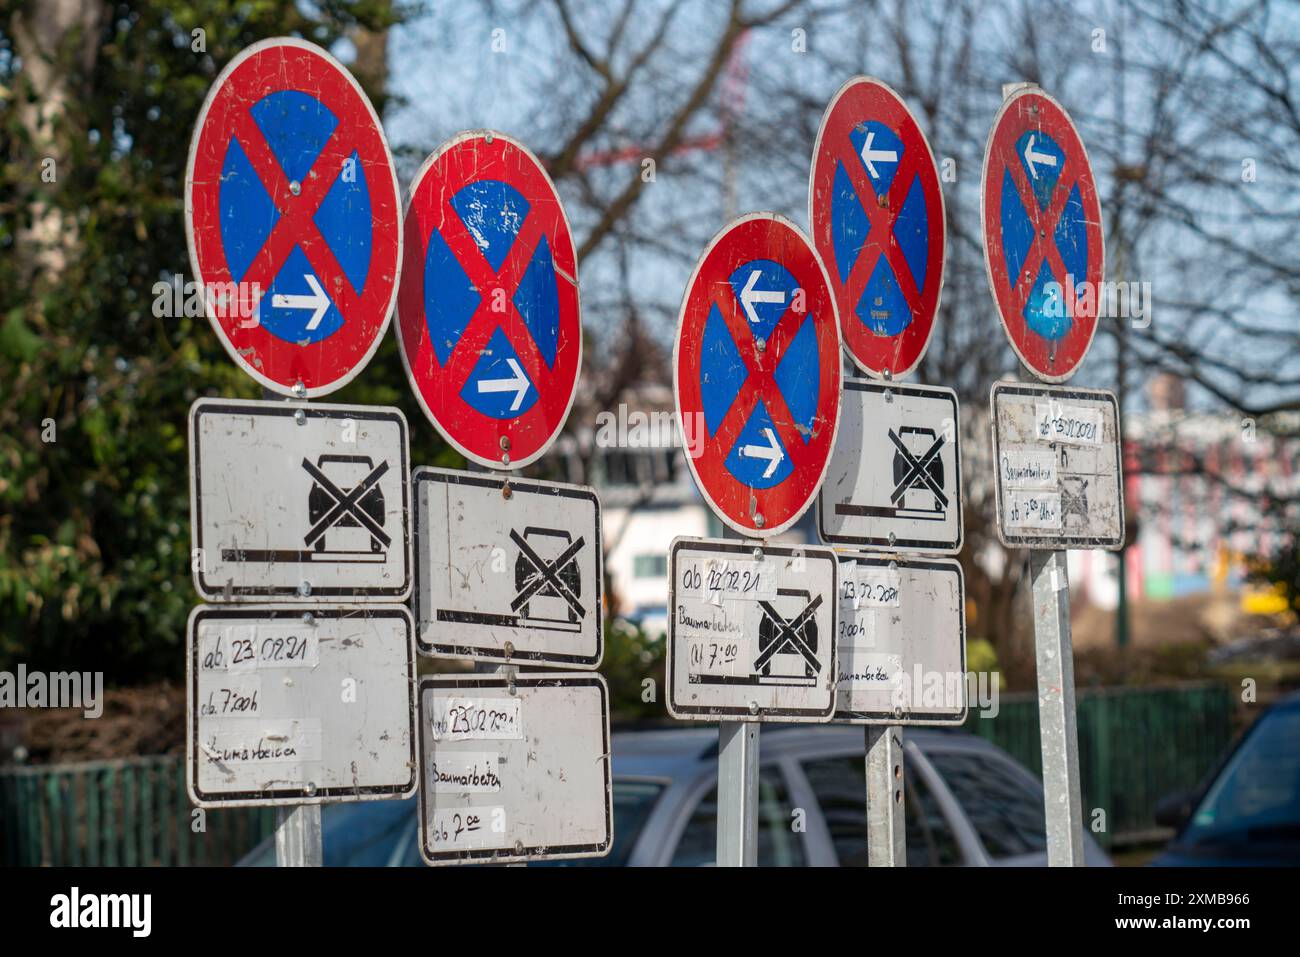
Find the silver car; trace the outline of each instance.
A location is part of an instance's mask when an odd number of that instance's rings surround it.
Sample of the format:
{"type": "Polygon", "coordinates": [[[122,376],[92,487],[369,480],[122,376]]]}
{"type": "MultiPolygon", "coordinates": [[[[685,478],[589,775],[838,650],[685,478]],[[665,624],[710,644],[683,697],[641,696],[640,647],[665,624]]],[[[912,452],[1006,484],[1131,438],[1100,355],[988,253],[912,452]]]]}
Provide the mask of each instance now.
{"type": "MultiPolygon", "coordinates": [[[[908,729],[905,733],[908,866],[1005,866],[1046,864],[1043,794],[1039,780],[1004,752],[979,737],[954,730],[908,729]]],[[[867,860],[863,728],[822,725],[767,725],[760,735],[758,862],[760,866],[864,866],[867,860]]],[[[614,844],[608,857],[562,863],[580,866],[706,866],[715,863],[716,829],[717,729],[710,727],[625,732],[613,734],[614,844]]],[[[326,808],[322,823],[325,865],[420,866],[415,801],[337,804],[326,808]]],[[[266,841],[247,856],[242,864],[274,865],[274,841],[266,841]]],[[[1085,855],[1088,865],[1109,865],[1109,860],[1090,835],[1085,835],[1085,855]]]]}

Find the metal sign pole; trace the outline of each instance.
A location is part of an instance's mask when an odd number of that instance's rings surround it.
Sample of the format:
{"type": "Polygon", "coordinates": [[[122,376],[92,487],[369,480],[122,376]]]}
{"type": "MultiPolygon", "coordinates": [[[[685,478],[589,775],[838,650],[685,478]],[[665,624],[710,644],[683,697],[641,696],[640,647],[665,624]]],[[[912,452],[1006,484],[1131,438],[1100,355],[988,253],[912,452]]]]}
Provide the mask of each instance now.
{"type": "MultiPolygon", "coordinates": [[[[716,808],[717,839],[716,867],[754,867],[757,863],[757,814],[759,769],[760,723],[749,721],[721,721],[719,725],[718,776],[716,808]]],[[[723,537],[740,538],[734,531],[727,529],[723,537]]],[[[761,550],[763,542],[750,539],[748,543],[761,550]]]]}
{"type": "Polygon", "coordinates": [[[1032,584],[1040,727],[1048,860],[1049,866],[1084,866],[1083,813],[1081,793],[1066,552],[1062,550],[1031,550],[1029,559],[1032,584]]]}
{"type": "MultiPolygon", "coordinates": [[[[865,729],[865,768],[866,812],[868,831],[868,867],[906,867],[904,769],[901,725],[867,725],[865,729]]],[[[886,391],[886,402],[891,401],[893,374],[885,369],[884,378],[891,391],[886,391]]]]}
{"type": "Polygon", "coordinates": [[[866,798],[868,833],[868,867],[906,867],[905,806],[902,737],[902,728],[898,726],[868,725],[865,729],[866,755],[865,760],[866,798]]]}
{"type": "MultiPolygon", "coordinates": [[[[321,804],[306,804],[276,807],[276,863],[278,867],[323,867],[323,846],[321,824],[321,804]]],[[[281,395],[264,387],[262,393],[263,399],[284,399],[281,395]]]]}
{"type": "Polygon", "coordinates": [[[759,767],[759,723],[744,721],[722,721],[719,725],[719,752],[717,798],[717,866],[751,867],[756,865],[757,837],[757,810],[759,767]]]}
{"type": "Polygon", "coordinates": [[[276,863],[278,867],[319,867],[323,865],[323,856],[321,822],[321,805],[314,804],[277,807],[276,838],[276,863]]]}

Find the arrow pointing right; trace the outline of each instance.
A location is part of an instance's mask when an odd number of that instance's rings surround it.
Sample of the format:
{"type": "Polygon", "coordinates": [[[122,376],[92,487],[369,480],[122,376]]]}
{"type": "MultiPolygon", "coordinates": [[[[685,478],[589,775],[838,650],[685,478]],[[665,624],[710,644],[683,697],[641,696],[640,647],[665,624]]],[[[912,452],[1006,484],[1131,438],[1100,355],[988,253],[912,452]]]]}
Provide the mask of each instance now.
{"type": "Polygon", "coordinates": [[[762,476],[765,480],[771,477],[780,463],[784,458],[784,452],[771,428],[764,428],[763,431],[769,444],[765,446],[761,445],[749,445],[741,446],[741,456],[763,459],[767,460],[768,464],[762,476]]]}
{"type": "Polygon", "coordinates": [[[518,410],[530,386],[530,382],[517,362],[513,357],[508,357],[506,360],[513,374],[510,378],[487,380],[479,380],[477,388],[479,393],[516,392],[509,410],[513,412],[518,410]]]}
{"type": "Polygon", "coordinates": [[[1037,179],[1036,162],[1048,166],[1057,167],[1057,158],[1053,155],[1034,151],[1035,134],[1031,133],[1025,148],[1024,157],[1032,178],[1037,179]]]}
{"type": "Polygon", "coordinates": [[[313,314],[305,327],[308,331],[316,329],[331,302],[313,274],[303,274],[304,279],[312,290],[311,295],[295,294],[276,294],[272,296],[272,306],[276,308],[297,309],[314,309],[313,314]]]}

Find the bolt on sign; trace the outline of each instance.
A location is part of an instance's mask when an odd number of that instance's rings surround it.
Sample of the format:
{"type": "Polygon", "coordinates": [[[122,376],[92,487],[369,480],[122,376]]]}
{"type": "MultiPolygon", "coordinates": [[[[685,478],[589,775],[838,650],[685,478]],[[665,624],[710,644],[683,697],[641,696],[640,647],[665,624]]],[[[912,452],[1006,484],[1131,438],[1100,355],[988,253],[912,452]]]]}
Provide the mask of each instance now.
{"type": "Polygon", "coordinates": [[[990,133],[984,157],[981,187],[981,213],[987,276],[1002,323],[1016,353],[1037,378],[1057,384],[1070,378],[1081,364],[1093,340],[1098,321],[1098,296],[1104,276],[1104,245],[1101,208],[1095,179],[1084,145],[1069,115],[1059,103],[1036,87],[1017,90],[1003,102],[990,133]]]}
{"type": "Polygon", "coordinates": [[[669,713],[680,719],[713,720],[739,717],[752,720],[828,722],[834,713],[837,634],[837,563],[834,551],[818,547],[754,546],[735,541],[676,538],[670,548],[669,640],[667,659],[669,713]]]}
{"type": "Polygon", "coordinates": [[[402,606],[225,606],[197,606],[189,618],[187,649],[187,789],[193,804],[203,807],[312,804],[410,797],[417,788],[414,626],[409,612],[402,606]]]}
{"type": "Polygon", "coordinates": [[[858,76],[844,84],[829,103],[816,138],[810,177],[809,214],[814,245],[827,267],[836,298],[844,345],[859,370],[874,376],[904,377],[915,369],[925,353],[940,303],[945,259],[946,227],[944,200],[934,156],[916,120],[900,96],[878,79],[858,76]]]}
{"type": "Polygon", "coordinates": [[[202,398],[189,411],[192,546],[194,587],[206,601],[283,600],[405,601],[411,589],[408,431],[404,415],[396,408],[202,398]]]}
{"type": "Polygon", "coordinates": [[[493,130],[460,133],[428,157],[414,179],[406,208],[405,267],[398,308],[398,333],[404,365],[420,406],[444,438],[471,461],[490,469],[519,469],[538,459],[555,440],[572,406],[582,359],[582,336],[575,249],[567,217],[553,183],[532,153],[519,142],[493,130]]]}
{"type": "Polygon", "coordinates": [[[512,676],[431,676],[419,680],[419,726],[422,780],[419,801],[421,855],[427,864],[498,863],[601,857],[609,852],[613,835],[608,689],[601,675],[550,673],[512,676]]]}
{"type": "Polygon", "coordinates": [[[720,519],[745,536],[770,536],[791,527],[812,502],[822,482],[835,440],[840,404],[840,337],[833,296],[821,261],[802,232],[788,220],[774,213],[757,213],[734,220],[713,238],[694,270],[683,299],[674,350],[674,391],[687,459],[701,493],[720,519]]]}
{"type": "Polygon", "coordinates": [[[885,556],[862,553],[841,553],[839,573],[839,631],[836,720],[852,723],[932,725],[964,723],[967,707],[964,579],[960,564],[952,559],[910,558],[901,561],[885,556]]]}
{"type": "Polygon", "coordinates": [[[993,448],[996,467],[996,503],[998,536],[1006,546],[1051,549],[1087,548],[1122,549],[1125,534],[1120,432],[1117,400],[1112,392],[998,382],[992,386],[993,448]]]}
{"type": "Polygon", "coordinates": [[[230,358],[266,389],[303,398],[323,397],[349,383],[370,359],[386,331],[397,294],[402,254],[401,214],[395,167],[377,114],[352,75],[323,49],[297,38],[275,38],[248,46],[223,70],[205,100],[190,145],[185,184],[186,233],[193,275],[203,286],[207,315],[230,358]]]}
{"type": "Polygon", "coordinates": [[[417,468],[413,477],[416,512],[416,574],[415,605],[420,652],[431,655],[491,661],[541,663],[584,669],[599,667],[603,651],[602,538],[599,500],[593,488],[429,468],[417,468]]]}
{"type": "Polygon", "coordinates": [[[963,537],[960,435],[957,395],[949,388],[849,379],[844,382],[840,433],[818,501],[818,529],[823,542],[926,553],[955,554],[960,551],[963,537]]]}

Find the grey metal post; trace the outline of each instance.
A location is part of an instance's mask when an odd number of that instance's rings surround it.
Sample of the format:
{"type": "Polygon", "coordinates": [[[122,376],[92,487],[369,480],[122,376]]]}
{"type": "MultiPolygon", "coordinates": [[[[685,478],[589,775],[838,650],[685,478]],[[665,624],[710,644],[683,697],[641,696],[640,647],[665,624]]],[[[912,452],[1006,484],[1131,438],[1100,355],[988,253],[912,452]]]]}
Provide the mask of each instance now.
{"type": "Polygon", "coordinates": [[[317,804],[277,807],[276,840],[276,862],[278,867],[321,867],[323,862],[321,823],[321,806],[317,804]]]}
{"type": "Polygon", "coordinates": [[[1043,780],[1049,866],[1084,866],[1083,825],[1084,817],[1081,794],[1066,551],[1060,550],[1031,550],[1029,560],[1032,587],[1043,780]]]}
{"type": "Polygon", "coordinates": [[[905,802],[905,781],[901,726],[869,725],[865,728],[866,755],[865,759],[866,797],[868,832],[868,865],[872,867],[906,867],[905,802]]]}
{"type": "MultiPolygon", "coordinates": [[[[323,853],[321,823],[321,804],[305,804],[301,805],[280,806],[276,808],[276,863],[278,867],[319,867],[323,865],[323,853]]],[[[265,387],[262,391],[262,399],[291,400],[265,387]]]]}
{"type": "MultiPolygon", "coordinates": [[[[865,730],[865,804],[868,828],[868,867],[906,867],[905,798],[905,781],[901,726],[881,725],[866,725],[865,730]]],[[[892,373],[887,369],[882,373],[887,383],[895,381],[892,373]]]]}
{"type": "Polygon", "coordinates": [[[742,866],[751,867],[756,865],[759,764],[759,738],[760,726],[757,722],[739,721],[724,721],[719,723],[719,748],[717,802],[717,837],[716,866],[742,866]]]}

